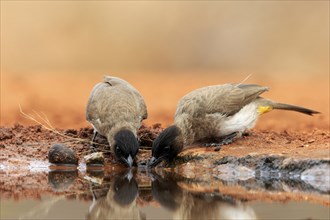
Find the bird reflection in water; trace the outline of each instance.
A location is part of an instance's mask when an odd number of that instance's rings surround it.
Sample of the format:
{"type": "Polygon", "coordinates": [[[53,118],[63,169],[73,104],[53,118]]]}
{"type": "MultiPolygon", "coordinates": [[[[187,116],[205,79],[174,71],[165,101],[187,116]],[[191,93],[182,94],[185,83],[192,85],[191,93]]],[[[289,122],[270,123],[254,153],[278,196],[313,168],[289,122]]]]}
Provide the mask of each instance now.
{"type": "MultiPolygon", "coordinates": [[[[185,180],[170,173],[161,174],[161,175],[153,172],[145,174],[151,179],[151,187],[147,191],[152,195],[153,199],[159,203],[163,208],[170,211],[173,219],[257,219],[253,209],[234,199],[233,197],[224,195],[219,192],[198,192],[185,190],[179,185],[189,183],[185,180]]],[[[139,192],[139,188],[137,182],[130,171],[126,173],[117,174],[107,183],[101,185],[102,188],[96,187],[92,190],[93,196],[93,201],[89,209],[87,219],[146,219],[145,214],[141,212],[140,208],[137,202],[139,192]]],[[[143,192],[147,193],[145,187],[143,192]]],[[[159,209],[155,207],[155,210],[159,209]]]]}
{"type": "Polygon", "coordinates": [[[159,202],[163,207],[173,212],[173,219],[238,219],[257,219],[257,218],[253,209],[240,203],[241,202],[235,200],[231,197],[223,195],[220,193],[192,192],[186,191],[181,188],[171,174],[168,174],[163,178],[156,174],[152,174],[152,192],[153,198],[159,202]]]}
{"type": "Polygon", "coordinates": [[[136,200],[138,196],[138,185],[136,181],[132,175],[131,171],[125,173],[121,173],[115,176],[114,177],[107,186],[106,190],[97,188],[92,190],[93,196],[93,202],[90,207],[88,212],[87,219],[97,219],[101,220],[108,219],[145,219],[145,215],[140,211],[137,205],[136,200]]]}

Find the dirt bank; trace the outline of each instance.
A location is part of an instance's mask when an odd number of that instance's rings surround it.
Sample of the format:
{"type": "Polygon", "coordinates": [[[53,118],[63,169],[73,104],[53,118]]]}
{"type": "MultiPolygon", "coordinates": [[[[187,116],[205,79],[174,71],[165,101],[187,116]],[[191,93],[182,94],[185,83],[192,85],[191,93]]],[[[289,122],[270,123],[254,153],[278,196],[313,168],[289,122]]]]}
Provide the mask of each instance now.
{"type": "MultiPolygon", "coordinates": [[[[192,148],[183,153],[183,155],[191,153],[198,154],[208,154],[217,155],[217,157],[232,156],[242,157],[249,154],[258,155],[271,155],[273,154],[286,156],[292,158],[313,158],[322,159],[329,158],[329,146],[330,136],[329,131],[315,128],[309,132],[285,131],[280,132],[253,130],[250,135],[222,148],[220,152],[214,152],[212,148],[192,148]]],[[[89,127],[78,129],[58,129],[61,135],[45,129],[38,125],[34,126],[25,126],[17,124],[12,127],[0,127],[1,164],[6,165],[15,165],[24,166],[32,160],[47,161],[48,152],[53,143],[63,143],[76,152],[80,162],[84,162],[82,157],[90,153],[90,141],[94,131],[89,127]]],[[[152,126],[142,126],[138,134],[142,148],[138,155],[137,160],[142,161],[150,157],[150,148],[153,140],[162,129],[161,124],[156,124],[152,126]]],[[[96,141],[103,145],[98,148],[105,153],[108,165],[114,163],[107,147],[107,142],[103,137],[99,137],[96,141]]]]}
{"type": "MultiPolygon", "coordinates": [[[[194,193],[213,192],[221,192],[241,201],[265,200],[282,201],[294,200],[298,201],[303,200],[329,205],[328,201],[329,188],[322,178],[318,181],[303,180],[299,177],[314,175],[321,170],[308,169],[316,165],[325,166],[321,173],[329,169],[329,145],[330,135],[328,130],[313,129],[309,132],[281,131],[283,132],[253,130],[250,135],[222,148],[219,153],[210,148],[193,148],[181,153],[178,158],[172,166],[179,186],[183,189],[194,193]],[[299,174],[298,178],[275,178],[270,179],[258,174],[256,171],[275,174],[272,177],[277,177],[295,169],[300,172],[292,174],[299,174]],[[290,168],[288,172],[283,168],[283,164],[290,168]],[[298,165],[305,169],[296,169],[298,165]]],[[[2,198],[31,198],[40,199],[42,195],[49,194],[64,195],[69,198],[91,200],[92,196],[88,190],[91,181],[99,184],[110,179],[119,172],[124,172],[125,168],[114,162],[110,154],[106,152],[106,159],[107,165],[101,173],[83,170],[62,171],[58,170],[49,170],[47,162],[48,152],[53,143],[62,143],[74,150],[78,157],[80,163],[84,163],[83,156],[90,153],[89,142],[93,133],[92,129],[88,127],[79,129],[59,129],[58,131],[66,136],[59,135],[44,129],[40,126],[25,126],[17,124],[12,127],[0,127],[0,134],[0,166],[1,185],[0,189],[2,198]],[[39,170],[34,161],[45,162],[46,169],[39,170]]],[[[142,126],[139,132],[140,143],[143,147],[139,152],[137,159],[138,162],[144,161],[150,157],[150,146],[152,141],[163,128],[158,124],[151,126],[142,126]]],[[[141,196],[138,201],[142,204],[153,204],[149,194],[144,196],[145,188],[150,190],[151,178],[143,173],[143,168],[138,168],[134,175],[140,187],[142,187],[141,196]]],[[[106,140],[100,137],[97,141],[102,144],[107,144],[106,140]]],[[[107,146],[100,146],[100,150],[107,151],[107,146]]],[[[163,169],[156,169],[156,172],[164,173],[163,169]]]]}

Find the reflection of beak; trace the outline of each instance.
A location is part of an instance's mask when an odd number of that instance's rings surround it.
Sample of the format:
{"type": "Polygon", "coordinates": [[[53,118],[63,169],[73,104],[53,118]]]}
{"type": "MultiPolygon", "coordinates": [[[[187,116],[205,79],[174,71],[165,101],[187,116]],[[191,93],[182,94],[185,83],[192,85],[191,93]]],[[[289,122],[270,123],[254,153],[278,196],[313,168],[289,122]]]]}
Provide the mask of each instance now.
{"type": "Polygon", "coordinates": [[[133,164],[133,160],[130,154],[125,162],[129,165],[128,166],[131,168],[133,164]]]}
{"type": "Polygon", "coordinates": [[[148,167],[154,167],[160,163],[162,161],[163,157],[160,157],[156,159],[157,158],[153,157],[148,161],[148,167]]]}
{"type": "Polygon", "coordinates": [[[133,174],[131,169],[129,169],[129,170],[125,177],[129,180],[129,183],[133,177],[133,174]]]}

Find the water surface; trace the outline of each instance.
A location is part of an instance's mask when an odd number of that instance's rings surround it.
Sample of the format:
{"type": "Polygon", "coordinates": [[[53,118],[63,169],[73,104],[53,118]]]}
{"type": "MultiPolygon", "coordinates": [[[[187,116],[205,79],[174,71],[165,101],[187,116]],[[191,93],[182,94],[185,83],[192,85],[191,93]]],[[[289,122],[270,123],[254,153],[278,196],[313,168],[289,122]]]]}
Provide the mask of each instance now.
{"type": "Polygon", "coordinates": [[[31,179],[31,181],[22,182],[18,181],[16,187],[23,188],[11,194],[3,189],[1,197],[1,219],[326,219],[330,218],[329,207],[326,202],[330,194],[307,189],[303,192],[300,184],[296,192],[287,193],[283,188],[271,188],[259,187],[250,188],[238,183],[233,184],[219,180],[220,187],[213,182],[208,185],[193,179],[186,179],[170,172],[161,171],[153,172],[142,172],[136,171],[126,171],[106,173],[97,171],[83,173],[76,171],[53,171],[23,176],[19,178],[31,179]],[[41,179],[38,185],[32,184],[33,180],[41,179]]]}

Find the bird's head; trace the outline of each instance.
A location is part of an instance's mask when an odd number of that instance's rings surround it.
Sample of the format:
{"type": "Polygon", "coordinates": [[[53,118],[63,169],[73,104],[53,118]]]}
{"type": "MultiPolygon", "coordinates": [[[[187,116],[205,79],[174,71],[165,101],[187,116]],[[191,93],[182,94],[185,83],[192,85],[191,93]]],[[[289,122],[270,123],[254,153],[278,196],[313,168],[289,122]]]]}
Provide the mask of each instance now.
{"type": "Polygon", "coordinates": [[[116,159],[120,162],[130,167],[132,167],[134,159],[138,151],[139,145],[137,139],[133,133],[134,132],[125,129],[121,129],[123,130],[118,131],[114,137],[114,149],[113,149],[116,159]]]}
{"type": "Polygon", "coordinates": [[[177,156],[177,154],[181,152],[183,147],[183,142],[182,138],[181,131],[177,126],[173,125],[164,130],[160,134],[154,141],[152,147],[152,158],[149,160],[148,165],[149,167],[153,167],[157,165],[162,161],[170,162],[171,161],[177,156]]]}
{"type": "Polygon", "coordinates": [[[164,207],[170,210],[174,211],[178,209],[182,203],[183,194],[183,190],[181,189],[177,183],[181,179],[175,178],[175,177],[172,172],[170,173],[166,173],[165,171],[165,174],[161,176],[156,173],[151,171],[149,174],[151,178],[152,194],[153,198],[157,201],[164,207]]]}
{"type": "Polygon", "coordinates": [[[113,198],[116,203],[122,207],[126,207],[129,205],[137,198],[138,194],[138,185],[130,169],[126,174],[124,173],[119,173],[114,176],[114,181],[112,186],[110,190],[114,192],[113,198]]]}

